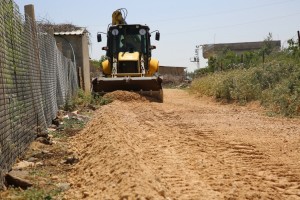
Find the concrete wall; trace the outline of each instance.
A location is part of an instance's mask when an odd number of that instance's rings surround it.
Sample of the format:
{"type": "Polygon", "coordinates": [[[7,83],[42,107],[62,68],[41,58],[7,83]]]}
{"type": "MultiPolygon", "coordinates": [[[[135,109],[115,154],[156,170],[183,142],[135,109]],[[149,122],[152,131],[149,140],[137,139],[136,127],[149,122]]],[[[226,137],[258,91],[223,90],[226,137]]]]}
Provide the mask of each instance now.
{"type": "Polygon", "coordinates": [[[160,74],[163,75],[164,79],[163,83],[171,83],[169,82],[176,83],[181,82],[185,80],[186,76],[185,69],[187,68],[183,67],[179,67],[165,66],[160,66],[159,71],[160,74]]]}
{"type": "Polygon", "coordinates": [[[179,67],[165,66],[160,66],[159,71],[160,74],[164,75],[169,74],[167,75],[181,76],[185,76],[185,69],[187,68],[183,67],[179,67]]]}
{"type": "Polygon", "coordinates": [[[89,44],[88,37],[85,32],[83,36],[82,34],[82,55],[83,77],[84,87],[84,91],[89,92],[90,92],[91,88],[90,70],[90,64],[89,60],[90,60],[89,56],[89,52],[88,45],[89,44]]]}
{"type": "Polygon", "coordinates": [[[87,92],[90,92],[91,83],[90,76],[89,54],[88,43],[88,38],[85,32],[83,35],[55,35],[55,37],[56,41],[62,45],[62,51],[65,56],[69,57],[74,61],[73,51],[74,51],[76,64],[78,69],[79,84],[82,89],[87,92]]]}

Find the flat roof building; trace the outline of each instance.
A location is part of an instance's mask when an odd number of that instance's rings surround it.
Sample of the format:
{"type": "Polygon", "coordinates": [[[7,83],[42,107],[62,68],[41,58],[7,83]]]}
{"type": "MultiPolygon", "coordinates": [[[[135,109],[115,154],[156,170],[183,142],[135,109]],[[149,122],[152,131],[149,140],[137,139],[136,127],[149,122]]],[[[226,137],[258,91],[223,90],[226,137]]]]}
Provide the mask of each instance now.
{"type": "MultiPolygon", "coordinates": [[[[240,54],[247,51],[253,51],[260,50],[266,43],[265,41],[260,41],[258,42],[250,42],[234,43],[230,43],[210,44],[204,44],[202,47],[203,53],[203,57],[207,59],[210,57],[217,56],[218,54],[219,53],[226,49],[228,49],[239,54],[240,54]]],[[[279,40],[275,41],[268,41],[266,42],[271,44],[271,46],[279,50],[281,47],[281,41],[279,40]]]]}

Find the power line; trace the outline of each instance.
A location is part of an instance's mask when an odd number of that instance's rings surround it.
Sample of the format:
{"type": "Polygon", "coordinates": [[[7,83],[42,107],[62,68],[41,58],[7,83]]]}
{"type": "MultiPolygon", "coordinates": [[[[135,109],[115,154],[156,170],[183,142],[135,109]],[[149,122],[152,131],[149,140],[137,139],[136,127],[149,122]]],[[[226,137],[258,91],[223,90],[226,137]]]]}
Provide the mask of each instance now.
{"type": "MultiPolygon", "coordinates": [[[[153,21],[147,21],[148,25],[149,23],[158,22],[165,22],[181,20],[191,19],[195,18],[211,16],[216,15],[227,14],[225,13],[239,12],[247,10],[252,10],[252,9],[268,7],[277,5],[284,4],[296,1],[297,0],[284,0],[286,1],[282,1],[274,3],[264,4],[248,7],[233,9],[225,11],[211,13],[205,14],[196,15],[192,16],[181,17],[165,19],[157,19],[153,21]]],[[[99,24],[97,25],[91,24],[87,24],[86,27],[106,27],[107,25],[108,24],[103,25],[99,24]]]]}
{"type": "Polygon", "coordinates": [[[153,22],[157,22],[157,21],[161,22],[165,22],[181,20],[191,19],[195,18],[219,15],[224,14],[236,12],[240,12],[242,11],[255,9],[260,8],[268,7],[282,4],[289,3],[294,1],[296,0],[286,0],[288,1],[283,1],[275,3],[267,4],[263,4],[255,6],[242,8],[237,9],[233,9],[225,11],[218,12],[206,14],[203,14],[191,16],[182,17],[174,18],[164,19],[152,21],[149,21],[149,23],[153,22]]]}
{"type": "Polygon", "coordinates": [[[183,31],[179,32],[175,32],[167,33],[168,35],[184,33],[197,32],[201,31],[205,31],[219,29],[223,29],[232,27],[241,26],[249,24],[263,22],[267,21],[271,21],[275,19],[280,19],[289,17],[293,16],[298,15],[300,14],[300,12],[299,12],[288,15],[280,16],[279,16],[271,18],[262,19],[260,20],[250,21],[243,23],[234,24],[222,26],[219,26],[207,28],[196,29],[183,31]]]}

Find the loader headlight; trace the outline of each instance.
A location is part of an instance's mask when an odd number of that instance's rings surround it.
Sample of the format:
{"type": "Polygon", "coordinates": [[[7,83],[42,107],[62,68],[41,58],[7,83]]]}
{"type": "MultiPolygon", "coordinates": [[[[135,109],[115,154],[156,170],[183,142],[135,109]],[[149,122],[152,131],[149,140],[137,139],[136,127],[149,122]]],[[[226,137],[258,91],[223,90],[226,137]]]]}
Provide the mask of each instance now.
{"type": "Polygon", "coordinates": [[[145,35],[146,34],[146,30],[144,29],[140,29],[139,31],[140,35],[145,35]]]}
{"type": "Polygon", "coordinates": [[[119,34],[119,30],[117,29],[113,29],[112,31],[112,35],[114,35],[115,36],[119,34]]]}

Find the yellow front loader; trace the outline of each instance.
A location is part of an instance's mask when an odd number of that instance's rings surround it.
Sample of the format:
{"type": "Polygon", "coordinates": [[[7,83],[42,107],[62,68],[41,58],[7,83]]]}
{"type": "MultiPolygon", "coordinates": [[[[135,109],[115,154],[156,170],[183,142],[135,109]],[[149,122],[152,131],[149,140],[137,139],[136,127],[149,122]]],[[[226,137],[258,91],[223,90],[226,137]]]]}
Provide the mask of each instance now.
{"type": "MultiPolygon", "coordinates": [[[[151,57],[151,51],[157,47],[151,45],[151,33],[155,33],[155,39],[160,40],[160,35],[158,31],[150,32],[148,25],[134,24],[127,24],[125,20],[127,13],[126,9],[117,9],[112,16],[112,24],[108,27],[107,36],[107,46],[101,49],[106,50],[106,60],[102,64],[103,75],[92,80],[92,92],[100,95],[117,90],[135,91],[145,95],[152,96],[159,100],[161,102],[163,101],[162,78],[159,74],[159,61],[151,57]]],[[[102,41],[101,33],[98,33],[97,38],[98,42],[102,41]]]]}

